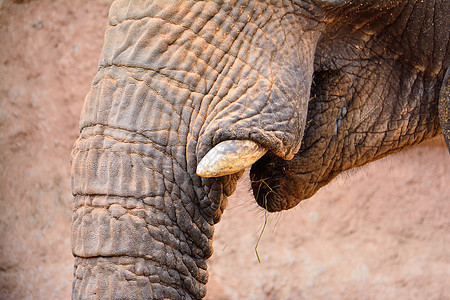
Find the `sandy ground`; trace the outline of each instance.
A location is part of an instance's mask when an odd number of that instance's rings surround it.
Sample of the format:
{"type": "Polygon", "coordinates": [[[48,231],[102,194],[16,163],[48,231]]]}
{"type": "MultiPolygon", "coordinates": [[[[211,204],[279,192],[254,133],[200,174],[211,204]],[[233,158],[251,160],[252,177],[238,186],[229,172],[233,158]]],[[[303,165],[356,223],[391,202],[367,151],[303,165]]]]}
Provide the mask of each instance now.
{"type": "MultiPolygon", "coordinates": [[[[450,299],[450,156],[440,138],[432,142],[372,164],[359,170],[344,175],[293,210],[268,216],[268,223],[258,247],[261,263],[257,259],[254,249],[265,220],[265,214],[254,202],[246,179],[241,182],[216,230],[214,243],[215,253],[209,262],[210,276],[208,299],[450,299]]],[[[0,1],[0,299],[70,299],[72,260],[70,245],[70,228],[72,205],[70,189],[70,150],[78,133],[77,126],[82,104],[97,67],[110,0],[51,0],[15,1],[0,1]]]]}

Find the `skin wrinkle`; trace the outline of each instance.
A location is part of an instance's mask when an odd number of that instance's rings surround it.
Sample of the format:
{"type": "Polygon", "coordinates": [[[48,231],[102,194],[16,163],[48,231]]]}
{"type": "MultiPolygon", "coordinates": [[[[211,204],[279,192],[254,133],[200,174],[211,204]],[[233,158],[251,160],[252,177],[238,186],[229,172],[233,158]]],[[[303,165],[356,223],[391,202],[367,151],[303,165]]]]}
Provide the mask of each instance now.
{"type": "MultiPolygon", "coordinates": [[[[144,82],[144,84],[146,84],[148,88],[155,92],[157,94],[162,98],[165,99],[165,97],[159,93],[156,89],[153,88],[147,83],[143,80],[136,79],[134,76],[131,76],[133,79],[144,82]]],[[[172,111],[180,115],[181,115],[179,111],[175,108],[177,107],[175,106],[168,101],[166,102],[172,105],[173,105],[173,110],[170,111],[172,111]]],[[[150,132],[150,130],[146,130],[141,132],[145,137],[145,132],[150,132]]],[[[179,121],[183,122],[185,121],[180,118],[181,120],[179,121]]],[[[189,124],[185,123],[186,126],[189,126],[187,125],[189,124]]],[[[157,131],[158,130],[153,130],[153,132],[157,131]]],[[[175,131],[178,132],[178,130],[175,131]]],[[[159,129],[162,130],[164,129],[159,129]]],[[[173,144],[172,146],[174,146],[173,144]]]]}
{"type": "MultiPolygon", "coordinates": [[[[244,33],[245,26],[239,33],[235,40],[235,41],[238,40],[239,40],[239,36],[243,31],[244,33]]],[[[212,103],[212,105],[208,106],[213,109],[216,108],[214,107],[216,106],[212,103]]],[[[237,60],[236,59],[233,61],[233,65],[237,60]]],[[[231,44],[230,48],[232,47],[234,43],[233,41],[233,44],[231,44]]],[[[225,77],[227,74],[228,73],[225,73],[225,77]]],[[[236,81],[235,84],[237,85],[236,81]]],[[[236,58],[238,56],[234,57],[236,58]]],[[[249,65],[247,64],[246,64],[247,66],[249,65]]],[[[230,67],[229,71],[231,69],[230,67]]],[[[260,74],[259,71],[258,74],[260,74]]],[[[245,24],[246,25],[249,23],[245,24]]],[[[223,76],[223,73],[222,74],[223,76]]]]}
{"type": "MultiPolygon", "coordinates": [[[[109,193],[105,194],[89,194],[89,196],[104,197],[116,197],[129,198],[146,201],[144,199],[150,198],[151,197],[155,197],[159,195],[157,195],[147,194],[147,195],[139,197],[131,196],[116,195],[109,193]]],[[[180,191],[185,194],[184,195],[182,195],[189,199],[188,193],[187,193],[181,188],[180,187],[180,191]]],[[[150,169],[153,171],[159,173],[159,171],[153,168],[150,169]]],[[[100,208],[100,206],[96,206],[90,205],[92,207],[96,208],[100,208]]],[[[81,206],[77,206],[77,208],[80,207],[80,208],[84,206],[82,204],[81,206]]],[[[116,204],[120,204],[118,203],[113,203],[109,205],[116,204]]],[[[110,206],[106,207],[104,208],[106,209],[110,208],[108,207],[110,206]]],[[[160,175],[165,175],[162,173],[160,173],[160,175]]],[[[79,194],[75,194],[76,197],[79,194]]],[[[174,223],[176,223],[176,220],[174,220],[174,223]]],[[[84,194],[80,194],[81,196],[84,194]]],[[[164,211],[160,209],[162,212],[164,211]]]]}
{"type": "MultiPolygon", "coordinates": [[[[98,151],[107,150],[109,154],[110,153],[115,154],[115,153],[120,154],[127,153],[125,154],[132,155],[136,155],[140,157],[155,159],[153,155],[147,155],[137,151],[131,151],[127,150],[126,152],[122,149],[113,151],[112,149],[105,146],[101,146],[103,147],[90,147],[89,149],[85,150],[77,150],[79,154],[80,153],[92,151],[98,151]]],[[[146,166],[154,172],[161,174],[159,175],[163,175],[165,174],[149,166],[146,166]]],[[[171,158],[173,156],[169,153],[165,153],[166,157],[171,158]]],[[[106,137],[106,135],[97,135],[99,136],[106,137]]],[[[177,166],[182,167],[181,163],[177,166]]]]}
{"type": "MultiPolygon", "coordinates": [[[[195,34],[198,38],[204,39],[207,44],[214,45],[215,48],[222,51],[225,55],[229,55],[233,57],[235,61],[236,60],[241,60],[244,64],[253,69],[253,67],[252,66],[248,64],[236,55],[237,56],[233,56],[231,51],[229,51],[232,47],[233,45],[230,46],[230,49],[222,49],[220,43],[214,43],[213,44],[214,40],[209,40],[198,34],[201,32],[197,33],[193,31],[189,28],[183,27],[185,29],[190,31],[195,34]]],[[[160,19],[169,23],[170,23],[168,20],[162,19],[160,19]]],[[[203,61],[208,65],[209,65],[208,62],[209,61],[203,61]]],[[[198,59],[202,59],[203,60],[201,57],[197,57],[198,59]]],[[[250,23],[245,23],[245,25],[249,24],[250,23]]],[[[206,26],[207,23],[206,22],[204,26],[206,26]]],[[[259,70],[255,69],[253,70],[257,71],[259,70]]],[[[220,74],[221,74],[219,71],[217,72],[220,74]]],[[[174,24],[172,25],[176,25],[178,24],[174,24]]]]}
{"type": "MultiPolygon", "coordinates": [[[[233,89],[229,88],[226,95],[222,98],[216,97],[218,92],[220,92],[218,88],[215,94],[211,94],[216,101],[209,104],[207,113],[208,117],[205,123],[207,123],[216,115],[216,111],[225,109],[231,103],[229,100],[227,106],[218,108],[217,106],[219,103],[223,103],[222,100],[224,97],[225,100],[228,95],[228,93],[233,89]]],[[[233,87],[237,87],[239,82],[237,82],[232,77],[228,76],[228,73],[233,67],[238,60],[239,59],[233,59],[232,63],[225,73],[220,73],[219,76],[223,76],[232,80],[234,84],[233,87]]],[[[250,67],[248,64],[246,64],[243,60],[239,60],[244,63],[245,66],[250,67]]],[[[255,71],[256,71],[259,76],[261,74],[260,73],[253,69],[255,71]]],[[[200,134],[201,135],[203,130],[203,128],[200,134]]],[[[236,40],[237,40],[239,36],[235,39],[236,40]]],[[[244,28],[242,29],[245,29],[245,25],[244,28]]],[[[219,85],[220,87],[220,82],[219,85]]]]}
{"type": "MultiPolygon", "coordinates": [[[[171,79],[180,84],[184,84],[180,81],[178,81],[171,77],[166,74],[160,73],[160,71],[159,70],[151,69],[141,66],[131,65],[122,65],[118,64],[114,64],[101,66],[102,67],[107,68],[114,65],[118,67],[125,68],[130,68],[147,70],[151,70],[153,71],[169,77],[171,79]]],[[[221,50],[224,55],[225,56],[230,55],[228,51],[216,47],[216,49],[221,50]]],[[[224,76],[226,76],[226,72],[224,75],[221,70],[216,70],[218,75],[220,74],[224,76]]],[[[240,58],[236,56],[235,56],[233,61],[240,60],[240,58]]],[[[195,52],[194,54],[198,59],[203,60],[203,58],[196,55],[195,52]]],[[[241,60],[247,66],[251,68],[253,67],[241,60]]],[[[204,61],[206,65],[210,65],[208,61],[204,61]]],[[[205,40],[210,44],[212,45],[214,44],[210,41],[205,40]]],[[[229,78],[234,81],[234,79],[230,77],[229,78]]],[[[197,92],[202,93],[202,92],[197,90],[197,92]]],[[[259,70],[253,69],[257,72],[259,70]]],[[[202,37],[200,36],[196,36],[200,38],[202,37]]],[[[259,71],[258,74],[260,74],[259,71]]]]}
{"type": "MultiPolygon", "coordinates": [[[[112,135],[107,135],[109,134],[102,132],[104,133],[99,133],[85,137],[81,136],[79,139],[79,142],[85,141],[91,138],[100,137],[109,138],[115,141],[123,143],[131,144],[135,146],[141,146],[144,144],[155,146],[156,144],[149,139],[147,137],[146,139],[149,143],[145,143],[141,138],[139,141],[132,141],[123,139],[121,140],[116,138],[112,135]]],[[[172,153],[168,153],[164,148],[160,147],[158,150],[162,153],[168,158],[172,158],[173,154],[172,153]]],[[[152,156],[150,155],[146,155],[141,152],[137,152],[128,151],[127,153],[136,155],[140,155],[144,157],[147,157],[152,158],[152,156]]],[[[115,128],[106,128],[108,129],[121,130],[123,129],[115,128]]],[[[180,162],[179,165],[180,168],[184,168],[184,167],[180,162]]],[[[100,148],[90,148],[93,149],[100,150],[100,148]]],[[[152,168],[153,171],[158,172],[156,169],[152,168]]],[[[83,150],[79,150],[77,151],[83,152],[83,150]]],[[[136,132],[131,133],[136,135],[136,132]]],[[[115,151],[115,152],[120,153],[119,151],[115,151]]],[[[159,174],[163,175],[163,172],[159,174]]],[[[108,149],[104,147],[103,149],[108,149]]]]}
{"type": "MultiPolygon", "coordinates": [[[[282,30],[284,34],[283,44],[287,44],[288,36],[290,36],[291,32],[295,26],[297,30],[297,32],[302,32],[302,31],[298,23],[294,17],[293,22],[296,25],[292,26],[289,30],[289,32],[286,32],[286,28],[282,25],[282,30]]],[[[290,14],[291,18],[294,13],[295,12],[285,12],[281,15],[279,23],[281,24],[284,18],[290,14]]],[[[292,107],[292,111],[298,111],[299,109],[299,104],[296,100],[293,104],[291,101],[291,106],[295,106],[296,107],[292,107]]],[[[269,100],[271,98],[272,94],[273,86],[273,82],[270,88],[269,100]]],[[[287,134],[282,135],[282,140],[287,139],[287,134]]],[[[300,52],[297,48],[297,54],[300,58],[300,52]]],[[[271,107],[271,111],[275,112],[275,108],[271,107]]],[[[274,125],[276,121],[274,117],[273,116],[273,123],[274,125]]],[[[297,35],[297,39],[300,40],[300,39],[297,35]]],[[[273,63],[272,59],[271,61],[271,65],[273,63]]],[[[269,102],[269,105],[271,105],[271,102],[269,102]]],[[[292,10],[294,10],[293,8],[292,6],[292,10]]]]}
{"type": "MultiPolygon", "coordinates": [[[[146,256],[143,258],[153,260],[154,262],[154,259],[150,257],[146,256]]],[[[175,269],[174,268],[174,270],[175,270],[175,269]]]]}
{"type": "MultiPolygon", "coordinates": [[[[132,267],[133,265],[134,264],[128,263],[129,264],[122,262],[122,263],[115,261],[113,263],[119,266],[127,266],[132,267]]],[[[93,257],[91,260],[95,262],[97,260],[102,262],[103,263],[107,262],[101,260],[104,260],[104,258],[98,257],[93,257]]],[[[166,282],[156,281],[152,282],[154,283],[164,285],[165,285],[169,288],[171,288],[170,284],[164,283],[166,282]]],[[[150,283],[151,281],[152,277],[150,277],[146,276],[146,278],[150,283]]],[[[133,257],[126,257],[126,256],[122,258],[127,258],[136,259],[133,257]]],[[[79,280],[83,279],[78,277],[79,280]]],[[[146,259],[146,261],[149,261],[149,259],[146,259]]],[[[140,259],[142,259],[141,257],[140,259]]],[[[113,288],[112,290],[114,290],[113,288]]]]}

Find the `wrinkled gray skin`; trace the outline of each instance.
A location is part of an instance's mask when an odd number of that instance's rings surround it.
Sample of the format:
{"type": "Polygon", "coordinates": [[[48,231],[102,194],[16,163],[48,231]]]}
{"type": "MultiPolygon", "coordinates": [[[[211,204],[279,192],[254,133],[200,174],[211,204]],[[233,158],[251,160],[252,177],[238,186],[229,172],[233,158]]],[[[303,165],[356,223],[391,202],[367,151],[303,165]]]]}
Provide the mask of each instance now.
{"type": "Polygon", "coordinates": [[[270,151],[251,168],[254,192],[257,202],[271,212],[287,209],[310,196],[341,172],[404,149],[441,133],[441,127],[448,126],[448,82],[443,79],[449,64],[449,1],[332,1],[322,0],[298,1],[142,1],[118,0],[112,5],[98,72],[85,102],[80,125],[81,134],[74,147],[72,161],[73,191],[75,202],[73,221],[73,253],[76,258],[73,287],[73,299],[198,299],[204,297],[208,275],[205,260],[212,255],[213,226],[219,219],[242,172],[218,178],[200,178],[195,173],[198,162],[215,144],[230,139],[251,139],[270,151]]]}

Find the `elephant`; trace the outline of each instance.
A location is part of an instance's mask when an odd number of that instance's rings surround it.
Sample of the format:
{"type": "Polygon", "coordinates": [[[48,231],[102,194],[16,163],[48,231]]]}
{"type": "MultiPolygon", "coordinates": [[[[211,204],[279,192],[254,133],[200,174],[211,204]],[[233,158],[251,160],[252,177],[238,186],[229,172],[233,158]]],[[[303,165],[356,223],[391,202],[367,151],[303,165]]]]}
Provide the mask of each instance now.
{"type": "Polygon", "coordinates": [[[238,180],[249,166],[253,193],[258,204],[269,212],[288,210],[311,196],[340,173],[405,149],[442,133],[450,150],[449,91],[449,1],[373,0],[213,0],[203,1],[181,0],[115,0],[111,6],[98,70],[84,104],[80,121],[80,134],[72,150],[72,191],[74,198],[72,233],[72,251],[75,258],[72,298],[77,299],[199,299],[205,297],[208,277],[206,260],[211,256],[214,225],[219,221],[238,180]]]}

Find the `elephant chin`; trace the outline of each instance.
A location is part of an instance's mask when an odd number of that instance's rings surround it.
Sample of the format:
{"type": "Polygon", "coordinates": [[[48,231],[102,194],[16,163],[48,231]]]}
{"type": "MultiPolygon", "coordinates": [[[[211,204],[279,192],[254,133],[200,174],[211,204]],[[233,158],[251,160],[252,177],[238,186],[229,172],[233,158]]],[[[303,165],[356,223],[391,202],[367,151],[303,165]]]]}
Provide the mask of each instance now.
{"type": "Polygon", "coordinates": [[[270,153],[268,153],[252,165],[250,172],[250,176],[253,193],[258,205],[270,212],[276,212],[293,208],[303,200],[311,197],[323,186],[330,181],[318,182],[313,181],[310,174],[304,174],[298,173],[293,170],[293,165],[287,161],[270,153]]]}

